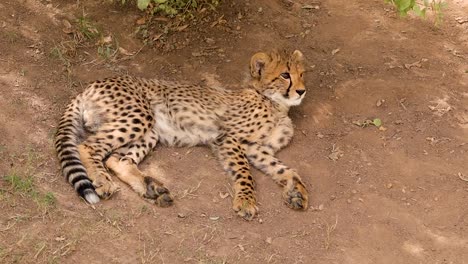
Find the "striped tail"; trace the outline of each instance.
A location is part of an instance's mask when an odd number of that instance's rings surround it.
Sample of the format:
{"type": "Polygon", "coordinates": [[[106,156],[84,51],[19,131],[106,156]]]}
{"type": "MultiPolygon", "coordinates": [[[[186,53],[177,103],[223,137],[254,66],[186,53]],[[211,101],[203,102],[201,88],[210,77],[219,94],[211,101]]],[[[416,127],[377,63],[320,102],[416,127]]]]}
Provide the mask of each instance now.
{"type": "Polygon", "coordinates": [[[82,109],[80,109],[79,99],[75,99],[67,108],[60,121],[55,138],[55,146],[61,167],[62,173],[67,181],[73,186],[77,193],[89,203],[94,204],[100,201],[100,200],[91,181],[87,176],[87,172],[80,158],[78,150],[78,146],[80,139],[83,135],[83,128],[82,109]]]}

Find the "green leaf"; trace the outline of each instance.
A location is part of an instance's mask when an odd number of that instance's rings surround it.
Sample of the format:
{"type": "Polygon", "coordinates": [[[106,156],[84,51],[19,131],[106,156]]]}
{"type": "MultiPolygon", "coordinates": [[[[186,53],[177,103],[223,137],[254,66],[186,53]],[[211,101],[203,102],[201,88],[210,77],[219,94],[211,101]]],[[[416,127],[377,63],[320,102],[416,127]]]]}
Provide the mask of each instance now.
{"type": "Polygon", "coordinates": [[[382,123],[381,119],[377,118],[375,118],[372,123],[377,127],[379,127],[383,124],[382,123]]]}
{"type": "Polygon", "coordinates": [[[153,1],[159,4],[162,4],[168,1],[166,0],[155,0],[153,1]]]}
{"type": "Polygon", "coordinates": [[[414,0],[399,0],[397,6],[398,4],[398,9],[401,11],[405,12],[406,11],[410,8],[411,8],[412,2],[414,5],[414,0]]]}
{"type": "Polygon", "coordinates": [[[426,8],[424,7],[421,9],[419,5],[417,4],[415,5],[414,5],[412,9],[414,13],[418,16],[423,17],[425,17],[425,14],[426,8]]]}
{"type": "Polygon", "coordinates": [[[137,3],[138,8],[141,10],[145,10],[148,6],[151,0],[138,0],[137,3]]]}

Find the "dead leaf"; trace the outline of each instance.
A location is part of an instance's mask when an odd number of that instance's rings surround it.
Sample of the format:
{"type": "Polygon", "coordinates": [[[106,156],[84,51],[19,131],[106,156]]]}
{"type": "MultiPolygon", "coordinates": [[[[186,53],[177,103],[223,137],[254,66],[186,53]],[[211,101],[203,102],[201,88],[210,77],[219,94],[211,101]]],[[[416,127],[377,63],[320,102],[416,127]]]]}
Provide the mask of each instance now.
{"type": "Polygon", "coordinates": [[[62,20],[62,25],[63,23],[64,27],[62,30],[64,33],[69,34],[73,33],[73,29],[71,23],[67,20],[63,19],[65,20],[62,20]]]}
{"type": "Polygon", "coordinates": [[[177,27],[177,31],[180,32],[187,28],[189,25],[188,24],[181,26],[177,27]]]}
{"type": "Polygon", "coordinates": [[[440,98],[429,102],[436,104],[437,105],[429,105],[428,108],[433,111],[435,115],[440,116],[442,116],[447,113],[453,109],[451,105],[448,103],[449,97],[443,97],[445,98],[440,98]]]}
{"type": "Polygon", "coordinates": [[[237,248],[238,246],[241,251],[245,251],[245,247],[244,249],[243,245],[239,244],[238,243],[237,248]]]}
{"type": "Polygon", "coordinates": [[[146,19],[147,18],[143,17],[141,18],[137,20],[136,19],[136,24],[139,25],[144,25],[146,23],[146,19]]]}
{"type": "Polygon", "coordinates": [[[121,54],[124,55],[128,56],[132,56],[136,53],[132,53],[121,47],[118,48],[118,49],[121,54]]]}
{"type": "Polygon", "coordinates": [[[102,38],[102,43],[107,44],[112,42],[112,36],[110,35],[102,38]]]}
{"type": "Polygon", "coordinates": [[[152,41],[156,41],[161,38],[161,36],[164,34],[160,33],[162,34],[157,34],[153,36],[152,41]]]}
{"type": "Polygon", "coordinates": [[[165,17],[160,17],[162,16],[154,18],[155,21],[168,22],[171,20],[165,17]]]}
{"type": "Polygon", "coordinates": [[[419,61],[412,63],[408,64],[404,64],[404,67],[409,70],[410,69],[413,67],[421,68],[422,66],[421,61],[419,61]]]}
{"type": "Polygon", "coordinates": [[[332,153],[329,155],[328,156],[329,159],[333,161],[336,161],[344,155],[344,153],[343,151],[338,148],[340,147],[333,145],[332,148],[332,153]]]}

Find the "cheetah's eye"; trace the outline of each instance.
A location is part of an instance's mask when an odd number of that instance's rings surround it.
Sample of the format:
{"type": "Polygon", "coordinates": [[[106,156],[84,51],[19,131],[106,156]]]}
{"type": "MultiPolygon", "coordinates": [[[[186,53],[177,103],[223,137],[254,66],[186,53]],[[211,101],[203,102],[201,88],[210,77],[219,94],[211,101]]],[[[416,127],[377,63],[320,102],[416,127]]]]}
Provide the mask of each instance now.
{"type": "Polygon", "coordinates": [[[285,73],[281,73],[280,76],[285,79],[290,79],[290,74],[287,72],[283,72],[285,73]]]}

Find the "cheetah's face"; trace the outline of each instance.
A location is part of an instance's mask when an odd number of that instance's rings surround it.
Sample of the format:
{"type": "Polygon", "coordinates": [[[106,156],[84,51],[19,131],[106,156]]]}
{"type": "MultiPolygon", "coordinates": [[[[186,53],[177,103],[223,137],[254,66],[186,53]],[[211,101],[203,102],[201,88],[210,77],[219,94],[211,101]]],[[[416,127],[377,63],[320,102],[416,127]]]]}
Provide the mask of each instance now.
{"type": "Polygon", "coordinates": [[[292,54],[281,53],[276,51],[265,53],[261,52],[254,55],[251,59],[251,63],[250,68],[254,87],[266,96],[279,103],[288,106],[294,106],[300,104],[306,93],[303,75],[304,71],[304,56],[299,50],[295,50],[292,54]]]}

